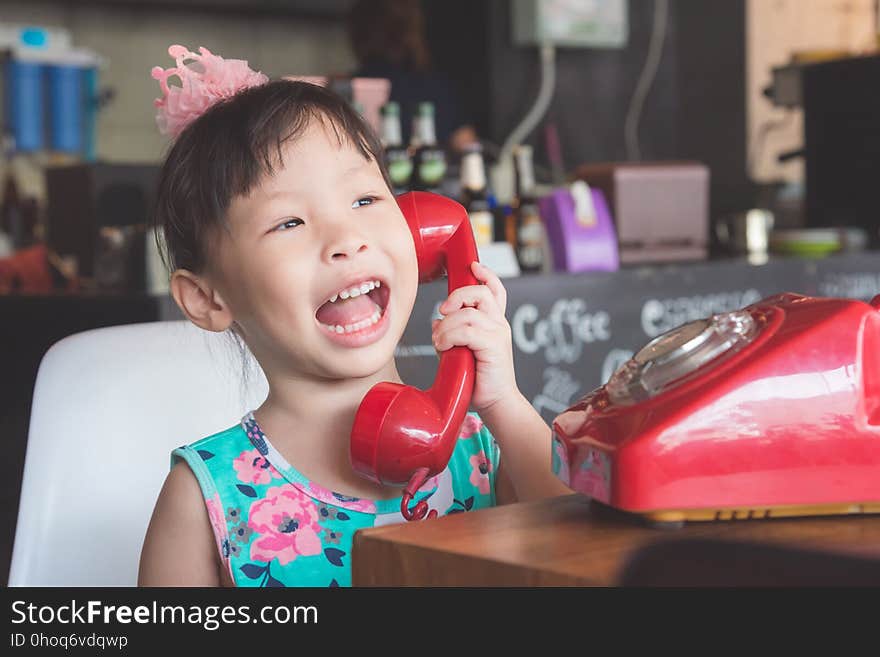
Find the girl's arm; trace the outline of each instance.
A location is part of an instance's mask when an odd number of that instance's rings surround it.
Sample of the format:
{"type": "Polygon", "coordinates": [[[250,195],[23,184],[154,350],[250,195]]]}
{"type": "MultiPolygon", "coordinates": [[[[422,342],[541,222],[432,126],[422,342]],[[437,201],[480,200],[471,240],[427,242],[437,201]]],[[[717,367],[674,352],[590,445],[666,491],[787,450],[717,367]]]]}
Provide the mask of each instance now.
{"type": "Polygon", "coordinates": [[[476,362],[475,386],[471,402],[500,446],[501,459],[496,478],[496,500],[498,504],[516,501],[526,501],[572,493],[551,471],[552,432],[544,420],[519,390],[515,378],[512,348],[511,328],[505,317],[507,294],[499,278],[484,265],[476,261],[470,265],[474,275],[483,285],[464,286],[453,291],[438,309],[444,317],[433,322],[432,337],[436,349],[441,352],[456,346],[466,346],[473,351],[476,362]]]}
{"type": "Polygon", "coordinates": [[[196,478],[185,462],[174,466],[166,479],[157,501],[146,535],[141,554],[138,581],[138,586],[217,586],[221,585],[219,562],[215,541],[203,498],[196,478]]]}
{"type": "Polygon", "coordinates": [[[521,393],[517,392],[496,402],[481,412],[482,419],[501,447],[501,459],[496,479],[496,500],[499,505],[518,501],[523,502],[573,493],[551,471],[552,434],[550,429],[541,416],[521,393]]]}

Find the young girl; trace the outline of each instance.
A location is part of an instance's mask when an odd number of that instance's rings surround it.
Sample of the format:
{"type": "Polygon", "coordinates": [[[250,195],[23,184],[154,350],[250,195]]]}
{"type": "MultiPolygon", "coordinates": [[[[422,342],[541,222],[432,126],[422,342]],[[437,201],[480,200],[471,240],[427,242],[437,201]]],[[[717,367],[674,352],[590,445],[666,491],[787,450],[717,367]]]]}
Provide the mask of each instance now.
{"type": "MultiPolygon", "coordinates": [[[[400,382],[393,355],[412,311],[417,289],[417,264],[412,236],[390,189],[377,138],[345,100],[320,86],[288,80],[269,81],[239,60],[224,60],[203,49],[196,55],[177,45],[169,50],[178,67],[153,71],[165,94],[157,102],[159,127],[175,138],[160,175],[157,214],[172,271],[171,292],[186,318],[207,331],[230,331],[245,343],[266,374],[270,392],[265,402],[234,426],[172,452],[172,467],[159,496],[141,553],[140,585],[350,586],[352,536],[357,529],[404,520],[400,513],[401,490],[369,482],[353,471],[348,458],[349,438],[356,410],[367,391],[378,381],[400,382]],[[170,75],[181,77],[182,88],[166,85],[170,75]]],[[[444,318],[433,325],[433,340],[438,352],[460,345],[472,349],[478,362],[472,404],[447,469],[424,484],[416,496],[442,515],[571,492],[551,473],[551,432],[518,389],[514,377],[510,329],[505,319],[506,292],[497,276],[476,262],[472,271],[483,284],[457,289],[439,308],[444,318]]]]}

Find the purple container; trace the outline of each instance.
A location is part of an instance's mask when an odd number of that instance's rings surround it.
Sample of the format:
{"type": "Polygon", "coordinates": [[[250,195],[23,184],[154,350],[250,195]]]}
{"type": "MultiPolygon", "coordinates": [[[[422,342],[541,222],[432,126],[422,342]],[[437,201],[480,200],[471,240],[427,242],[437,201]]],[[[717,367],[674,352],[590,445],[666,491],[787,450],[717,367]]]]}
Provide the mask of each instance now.
{"type": "Polygon", "coordinates": [[[618,245],[615,227],[607,203],[601,191],[597,189],[590,189],[595,215],[595,222],[588,226],[579,222],[576,215],[574,198],[568,188],[561,188],[540,199],[539,204],[541,216],[545,223],[548,240],[552,250],[555,270],[563,272],[606,271],[615,271],[619,269],[619,258],[618,245]]]}

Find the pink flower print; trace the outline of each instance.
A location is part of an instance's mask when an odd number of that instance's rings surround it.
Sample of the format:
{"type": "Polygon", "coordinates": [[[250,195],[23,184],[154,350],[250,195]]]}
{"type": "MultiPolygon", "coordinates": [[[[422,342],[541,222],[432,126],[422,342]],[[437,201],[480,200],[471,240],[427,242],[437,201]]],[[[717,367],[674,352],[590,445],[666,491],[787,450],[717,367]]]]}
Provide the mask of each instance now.
{"type": "Polygon", "coordinates": [[[477,433],[482,428],[483,424],[478,418],[470,414],[467,414],[460,430],[459,439],[463,439],[468,438],[477,433]]]}
{"type": "Polygon", "coordinates": [[[300,556],[318,555],[323,547],[319,536],[318,511],[314,501],[291,484],[269,488],[265,498],[255,502],[250,507],[248,525],[259,536],[251,543],[250,556],[253,560],[269,562],[277,558],[280,565],[285,565],[300,556]]]}
{"type": "Polygon", "coordinates": [[[366,513],[376,513],[376,507],[374,502],[366,499],[344,495],[327,489],[312,481],[309,481],[309,488],[315,495],[319,499],[329,504],[341,506],[354,511],[366,513]]]}
{"type": "Polygon", "coordinates": [[[472,467],[472,472],[469,480],[471,484],[477,487],[482,494],[488,494],[490,491],[490,483],[488,475],[492,470],[492,464],[487,458],[484,451],[480,450],[477,454],[471,456],[469,460],[472,467]]]}
{"type": "Polygon", "coordinates": [[[354,511],[370,514],[376,514],[376,507],[375,502],[361,498],[346,496],[336,493],[333,495],[347,508],[354,511]]]}
{"type": "Polygon", "coordinates": [[[271,482],[273,478],[281,478],[281,476],[265,457],[261,455],[257,449],[243,451],[233,462],[233,466],[237,473],[237,476],[240,481],[250,484],[267,484],[271,482]]]}
{"type": "Polygon", "coordinates": [[[214,498],[206,498],[205,502],[210,521],[217,544],[219,552],[225,560],[229,555],[229,545],[225,519],[219,495],[215,493],[214,498]]]}

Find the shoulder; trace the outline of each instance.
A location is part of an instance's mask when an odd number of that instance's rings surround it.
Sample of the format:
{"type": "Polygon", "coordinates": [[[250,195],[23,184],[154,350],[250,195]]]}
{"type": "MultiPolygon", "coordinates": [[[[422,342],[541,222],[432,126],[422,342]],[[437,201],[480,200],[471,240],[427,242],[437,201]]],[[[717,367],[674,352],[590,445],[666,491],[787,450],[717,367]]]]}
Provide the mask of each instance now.
{"type": "Polygon", "coordinates": [[[230,451],[245,446],[251,446],[246,432],[241,423],[238,423],[228,428],[200,439],[183,447],[182,449],[189,449],[197,453],[208,453],[215,454],[220,451],[230,451]]]}
{"type": "Polygon", "coordinates": [[[173,450],[171,454],[171,465],[173,469],[182,460],[189,466],[202,488],[205,498],[211,498],[219,481],[214,481],[218,477],[222,480],[237,462],[255,458],[257,456],[265,454],[265,450],[258,449],[259,441],[252,441],[243,425],[239,423],[224,430],[173,450]]]}
{"type": "Polygon", "coordinates": [[[205,528],[210,529],[207,523],[204,509],[205,502],[199,482],[192,469],[185,464],[179,462],[172,467],[165,480],[157,501],[156,510],[161,512],[161,518],[173,521],[184,521],[187,526],[194,525],[204,525],[205,528]]]}
{"type": "Polygon", "coordinates": [[[226,462],[229,455],[236,455],[250,445],[246,433],[240,423],[174,450],[171,456],[171,467],[157,499],[142,550],[139,583],[147,585],[217,585],[220,567],[219,542],[223,540],[221,522],[222,508],[216,486],[212,463],[226,462]]]}
{"type": "Polygon", "coordinates": [[[183,463],[179,463],[171,469],[166,478],[154,508],[142,550],[138,584],[147,586],[218,585],[218,564],[211,525],[205,510],[205,503],[199,483],[193,471],[183,463]]]}

